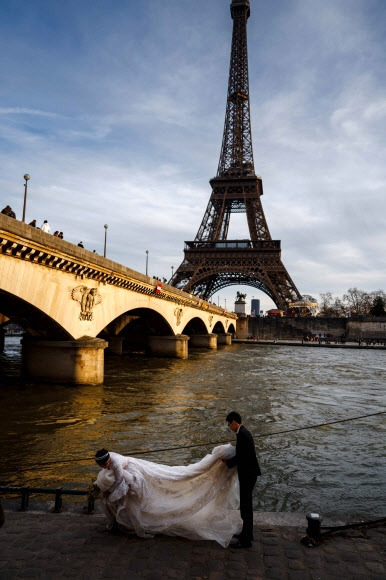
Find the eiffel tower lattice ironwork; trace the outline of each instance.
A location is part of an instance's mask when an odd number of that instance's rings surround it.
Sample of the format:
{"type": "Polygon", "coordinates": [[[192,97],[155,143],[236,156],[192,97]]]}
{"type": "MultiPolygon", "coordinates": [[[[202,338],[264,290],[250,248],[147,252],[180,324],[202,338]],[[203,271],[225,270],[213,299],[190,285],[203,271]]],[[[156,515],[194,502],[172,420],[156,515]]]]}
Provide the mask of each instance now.
{"type": "Polygon", "coordinates": [[[259,289],[269,296],[279,309],[286,309],[290,303],[302,298],[281,260],[280,240],[272,240],[264,214],[260,198],[263,193],[261,177],[255,175],[250,118],[247,42],[247,21],[250,15],[250,2],[246,0],[232,0],[230,7],[233,25],[228,91],[224,130],[220,158],[216,177],[210,180],[212,192],[204,217],[194,241],[185,242],[184,259],[169,282],[174,286],[207,299],[222,288],[232,285],[248,285],[259,289]],[[231,213],[246,213],[250,240],[227,240],[231,213]]]}

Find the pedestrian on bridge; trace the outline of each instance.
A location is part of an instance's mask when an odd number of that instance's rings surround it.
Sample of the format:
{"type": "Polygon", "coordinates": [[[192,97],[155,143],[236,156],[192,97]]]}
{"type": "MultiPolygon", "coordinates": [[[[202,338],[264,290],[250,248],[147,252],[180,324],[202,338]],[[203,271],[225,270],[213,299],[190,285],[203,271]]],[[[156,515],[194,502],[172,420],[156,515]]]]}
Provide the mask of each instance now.
{"type": "Polygon", "coordinates": [[[49,225],[47,220],[44,220],[43,225],[42,223],[41,229],[43,232],[50,233],[51,231],[51,229],[49,225]]]}
{"type": "Polygon", "coordinates": [[[16,216],[12,209],[8,204],[1,212],[3,214],[16,219],[16,216]]]}

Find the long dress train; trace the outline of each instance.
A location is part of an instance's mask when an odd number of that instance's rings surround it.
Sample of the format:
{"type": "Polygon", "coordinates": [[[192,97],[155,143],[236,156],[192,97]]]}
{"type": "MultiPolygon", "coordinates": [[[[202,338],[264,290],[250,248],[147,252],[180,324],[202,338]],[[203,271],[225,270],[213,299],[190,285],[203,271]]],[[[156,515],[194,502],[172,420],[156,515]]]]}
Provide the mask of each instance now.
{"type": "Polygon", "coordinates": [[[226,548],[234,533],[241,531],[242,523],[238,509],[239,499],[239,489],[236,468],[229,469],[222,459],[228,459],[235,455],[235,448],[231,444],[215,447],[212,452],[196,463],[185,466],[167,466],[110,452],[111,461],[120,469],[123,476],[120,484],[116,485],[116,470],[102,469],[99,474],[96,483],[102,491],[113,490],[108,496],[102,498],[102,506],[107,516],[115,518],[120,527],[136,533],[139,537],[148,537],[158,533],[174,536],[181,536],[194,540],[215,540],[226,548]]]}

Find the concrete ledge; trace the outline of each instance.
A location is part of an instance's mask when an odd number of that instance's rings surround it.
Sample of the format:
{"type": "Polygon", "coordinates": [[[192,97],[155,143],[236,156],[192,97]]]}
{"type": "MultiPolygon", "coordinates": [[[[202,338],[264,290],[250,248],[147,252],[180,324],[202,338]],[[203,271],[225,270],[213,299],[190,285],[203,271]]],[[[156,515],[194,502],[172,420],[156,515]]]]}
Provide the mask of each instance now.
{"type": "MultiPolygon", "coordinates": [[[[293,527],[306,529],[307,525],[306,513],[300,512],[261,512],[255,511],[253,517],[255,526],[293,527]]],[[[375,516],[370,516],[346,514],[326,517],[323,517],[322,526],[336,526],[347,525],[348,523],[369,521],[377,519],[375,516]]],[[[24,512],[26,516],[31,515],[51,514],[54,506],[54,500],[50,501],[43,501],[36,498],[31,498],[28,510],[24,512]]],[[[83,507],[87,504],[85,497],[76,501],[69,499],[69,496],[64,496],[62,514],[67,514],[76,517],[80,516],[84,517],[83,507]]],[[[2,498],[2,502],[5,514],[9,513],[20,512],[21,498],[2,498]]],[[[94,514],[87,515],[88,518],[105,519],[105,516],[100,508],[98,500],[96,501],[94,514]]],[[[61,517],[57,514],[53,514],[54,517],[61,517]]]]}

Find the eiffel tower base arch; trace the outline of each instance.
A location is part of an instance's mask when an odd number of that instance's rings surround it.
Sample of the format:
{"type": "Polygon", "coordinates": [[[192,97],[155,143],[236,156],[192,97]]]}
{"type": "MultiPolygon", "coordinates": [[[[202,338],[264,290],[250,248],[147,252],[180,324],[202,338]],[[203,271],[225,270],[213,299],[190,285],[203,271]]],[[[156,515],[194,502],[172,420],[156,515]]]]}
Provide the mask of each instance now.
{"type": "Polygon", "coordinates": [[[273,240],[254,242],[249,240],[241,241],[235,241],[213,242],[186,242],[185,259],[176,271],[173,280],[173,286],[183,287],[184,291],[198,295],[207,300],[214,294],[223,288],[233,285],[247,285],[260,290],[270,297],[279,309],[286,310],[289,303],[298,300],[301,296],[289,275],[281,259],[280,240],[273,240]]]}

